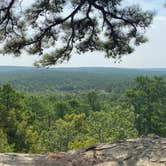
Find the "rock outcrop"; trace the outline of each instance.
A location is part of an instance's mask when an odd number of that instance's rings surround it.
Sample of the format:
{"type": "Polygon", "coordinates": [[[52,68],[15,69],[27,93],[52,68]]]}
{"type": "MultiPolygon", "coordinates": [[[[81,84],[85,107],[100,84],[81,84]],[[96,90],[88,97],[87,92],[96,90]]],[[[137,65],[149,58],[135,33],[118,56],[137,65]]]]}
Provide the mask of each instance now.
{"type": "Polygon", "coordinates": [[[135,139],[114,142],[112,143],[105,143],[93,146],[83,150],[74,152],[43,155],[18,154],[0,154],[0,166],[166,166],[166,138],[161,138],[157,136],[143,138],[135,139]]]}

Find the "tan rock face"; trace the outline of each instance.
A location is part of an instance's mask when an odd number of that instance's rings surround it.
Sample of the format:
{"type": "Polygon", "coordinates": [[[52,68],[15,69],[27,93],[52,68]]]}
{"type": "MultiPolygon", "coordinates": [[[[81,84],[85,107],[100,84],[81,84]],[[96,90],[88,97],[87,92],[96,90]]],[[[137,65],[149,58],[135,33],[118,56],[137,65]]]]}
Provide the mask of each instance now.
{"type": "Polygon", "coordinates": [[[152,137],[142,138],[138,139],[122,141],[111,143],[107,143],[94,146],[84,150],[73,153],[68,153],[64,154],[64,153],[45,155],[40,155],[18,154],[0,154],[0,166],[57,166],[166,166],[166,138],[161,138],[154,136],[152,137]]]}
{"type": "Polygon", "coordinates": [[[119,166],[117,162],[113,161],[109,162],[106,162],[95,165],[96,166],[119,166]]]}
{"type": "Polygon", "coordinates": [[[37,162],[38,161],[40,160],[41,162],[44,158],[45,160],[47,156],[45,155],[38,155],[22,154],[9,153],[7,154],[0,154],[0,166],[35,166],[37,162]]]}

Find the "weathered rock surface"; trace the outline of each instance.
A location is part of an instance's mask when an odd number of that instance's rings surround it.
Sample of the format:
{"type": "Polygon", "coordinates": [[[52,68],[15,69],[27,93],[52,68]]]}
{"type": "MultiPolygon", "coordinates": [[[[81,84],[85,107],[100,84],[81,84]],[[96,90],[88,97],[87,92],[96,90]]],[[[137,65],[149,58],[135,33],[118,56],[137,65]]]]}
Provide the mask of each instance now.
{"type": "Polygon", "coordinates": [[[0,166],[166,166],[166,138],[160,138],[156,136],[152,136],[154,137],[149,137],[117,142],[109,143],[102,144],[90,147],[90,148],[72,153],[68,153],[62,154],[64,153],[45,155],[41,155],[19,154],[0,154],[0,166]]]}

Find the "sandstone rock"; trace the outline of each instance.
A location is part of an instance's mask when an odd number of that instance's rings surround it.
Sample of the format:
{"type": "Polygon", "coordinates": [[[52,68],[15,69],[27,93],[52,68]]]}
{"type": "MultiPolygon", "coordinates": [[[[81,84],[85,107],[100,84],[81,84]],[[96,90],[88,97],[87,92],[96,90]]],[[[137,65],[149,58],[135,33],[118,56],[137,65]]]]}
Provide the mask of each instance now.
{"type": "Polygon", "coordinates": [[[148,137],[123,141],[119,141],[111,143],[100,144],[83,150],[70,153],[63,153],[47,155],[41,155],[19,154],[0,154],[0,166],[57,166],[166,166],[166,138],[162,138],[154,136],[150,136],[152,137],[148,137]]]}

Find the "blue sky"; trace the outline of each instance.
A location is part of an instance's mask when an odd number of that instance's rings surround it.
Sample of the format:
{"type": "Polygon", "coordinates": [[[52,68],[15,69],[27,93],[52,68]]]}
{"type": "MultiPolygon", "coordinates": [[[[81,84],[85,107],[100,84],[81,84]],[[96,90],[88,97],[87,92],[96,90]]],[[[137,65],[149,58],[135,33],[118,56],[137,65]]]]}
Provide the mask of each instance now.
{"type": "MultiPolygon", "coordinates": [[[[68,63],[64,63],[57,66],[64,67],[70,67],[91,66],[95,66],[116,67],[134,67],[138,68],[145,67],[166,67],[166,8],[164,8],[164,4],[166,1],[164,0],[124,0],[124,4],[127,5],[134,4],[138,4],[144,9],[152,10],[156,11],[156,15],[152,25],[146,34],[149,39],[149,42],[137,48],[136,48],[135,52],[122,58],[122,62],[117,64],[112,61],[114,60],[109,59],[105,59],[103,55],[100,53],[86,53],[82,55],[74,55],[68,63]]],[[[11,56],[5,56],[5,57],[1,55],[0,59],[1,57],[0,65],[6,65],[27,66],[31,66],[36,58],[35,56],[31,56],[25,55],[18,58],[15,58],[11,56]]],[[[25,5],[26,4],[33,0],[24,0],[25,5]]]]}

